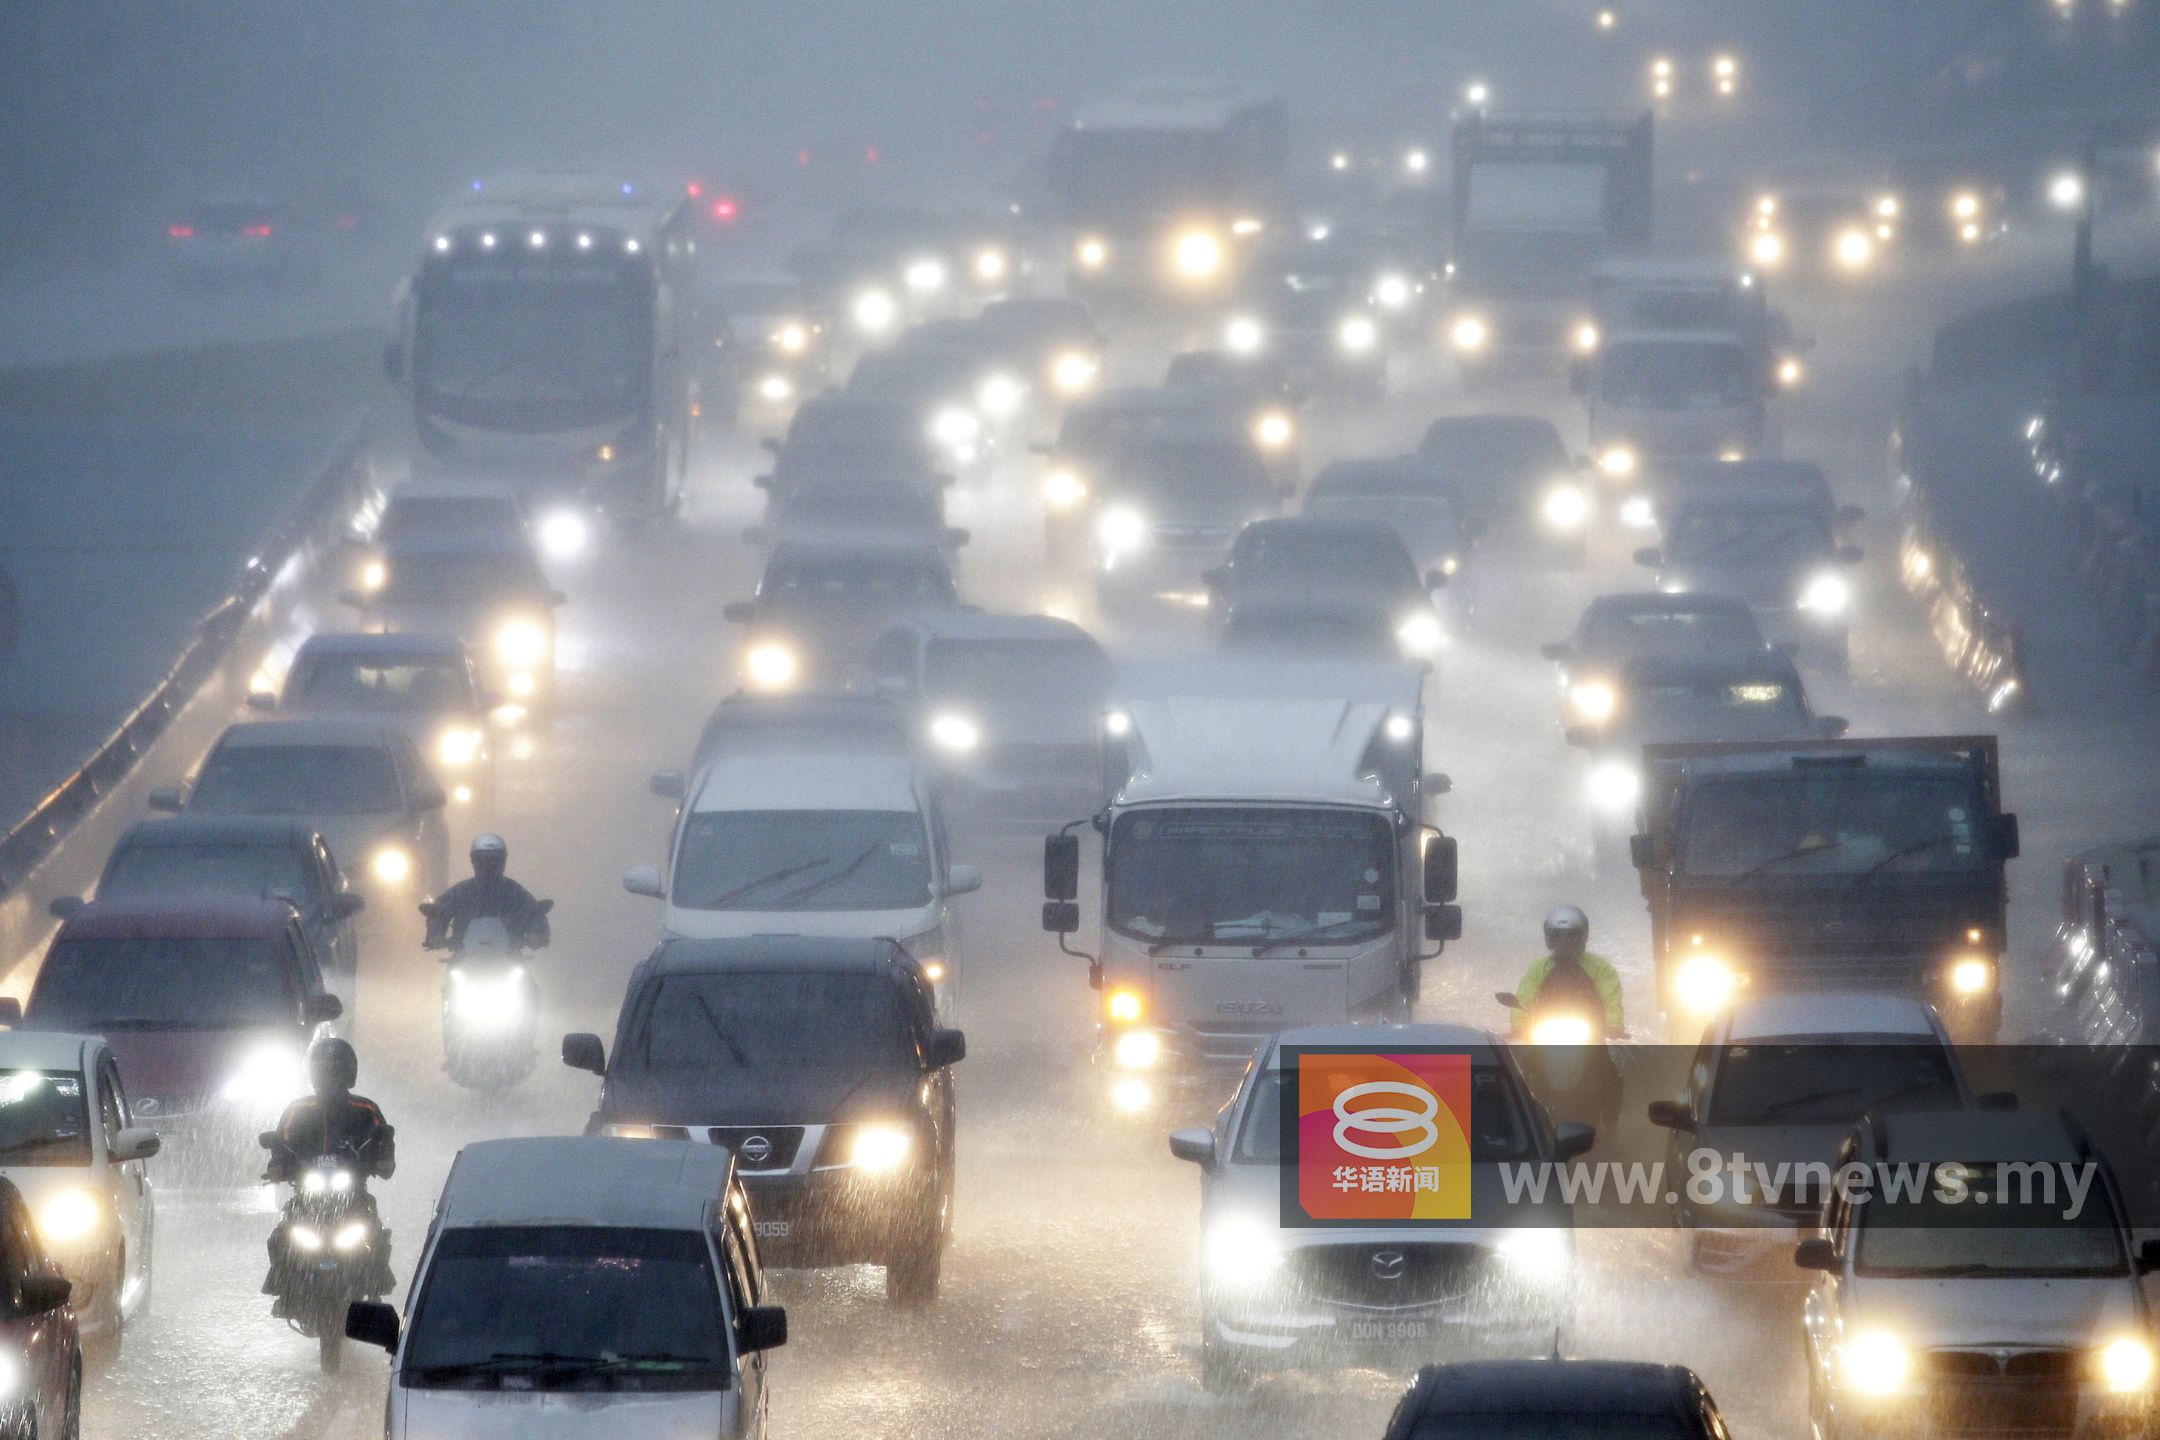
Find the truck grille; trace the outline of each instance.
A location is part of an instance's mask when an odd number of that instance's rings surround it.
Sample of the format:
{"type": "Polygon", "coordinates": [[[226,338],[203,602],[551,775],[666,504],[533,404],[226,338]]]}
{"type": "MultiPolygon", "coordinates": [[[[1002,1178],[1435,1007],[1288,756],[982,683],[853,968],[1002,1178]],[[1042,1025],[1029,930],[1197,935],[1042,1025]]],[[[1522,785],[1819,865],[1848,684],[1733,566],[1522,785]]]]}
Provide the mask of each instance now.
{"type": "Polygon", "coordinates": [[[2025,1351],[2006,1354],[1947,1350],[1931,1352],[1926,1358],[1930,1431],[1941,1437],[2068,1437],[2076,1430],[2079,1393],[2079,1355],[2070,1351],[2025,1351]]]}
{"type": "Polygon", "coordinates": [[[1439,1304],[1467,1297],[1489,1273],[1490,1253],[1482,1246],[1460,1243],[1435,1244],[1368,1242],[1355,1244],[1313,1245],[1292,1251],[1290,1281],[1310,1299],[1328,1304],[1367,1309],[1404,1309],[1439,1304]]]}

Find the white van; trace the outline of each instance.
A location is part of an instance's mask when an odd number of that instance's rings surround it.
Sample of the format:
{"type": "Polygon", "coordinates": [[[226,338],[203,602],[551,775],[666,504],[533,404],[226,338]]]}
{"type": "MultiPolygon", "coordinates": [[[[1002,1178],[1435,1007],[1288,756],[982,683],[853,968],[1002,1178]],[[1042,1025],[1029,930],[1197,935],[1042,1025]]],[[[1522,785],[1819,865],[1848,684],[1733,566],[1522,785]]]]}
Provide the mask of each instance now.
{"type": "Polygon", "coordinates": [[[461,1150],[446,1181],[416,1271],[405,1325],[388,1303],[355,1303],[347,1315],[348,1336],[390,1350],[393,1362],[386,1412],[386,1436],[659,1437],[695,1434],[756,1440],[767,1432],[766,1351],[786,1342],[786,1311],[766,1303],[747,1202],[726,1148],[670,1141],[564,1137],[488,1141],[461,1150]]]}
{"type": "Polygon", "coordinates": [[[945,829],[921,772],[910,758],[889,753],[822,753],[723,754],[691,781],[678,818],[666,872],[644,866],[625,873],[625,889],[664,900],[663,927],[667,935],[700,940],[776,934],[898,940],[944,991],[958,967],[960,944],[952,898],[980,889],[980,871],[953,861],[945,829]]]}

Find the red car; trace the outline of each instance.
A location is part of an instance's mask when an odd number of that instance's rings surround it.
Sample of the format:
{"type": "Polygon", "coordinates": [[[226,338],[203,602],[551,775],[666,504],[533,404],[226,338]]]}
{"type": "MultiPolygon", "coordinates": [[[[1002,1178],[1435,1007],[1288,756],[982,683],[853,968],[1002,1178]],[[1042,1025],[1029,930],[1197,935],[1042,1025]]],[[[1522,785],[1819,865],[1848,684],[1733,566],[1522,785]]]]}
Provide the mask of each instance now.
{"type": "Polygon", "coordinates": [[[83,1359],[75,1314],[69,1304],[70,1284],[45,1253],[24,1200],[13,1184],[0,1178],[0,1440],[32,1440],[38,1436],[79,1436],[83,1359]]]}

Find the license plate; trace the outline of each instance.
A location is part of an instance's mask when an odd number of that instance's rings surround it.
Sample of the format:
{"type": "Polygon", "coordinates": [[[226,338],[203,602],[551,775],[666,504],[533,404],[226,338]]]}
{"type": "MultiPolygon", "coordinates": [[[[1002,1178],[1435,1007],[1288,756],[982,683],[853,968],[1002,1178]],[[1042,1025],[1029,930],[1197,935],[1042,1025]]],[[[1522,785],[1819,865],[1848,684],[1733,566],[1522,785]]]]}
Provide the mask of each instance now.
{"type": "Polygon", "coordinates": [[[1349,1339],[1355,1342],[1418,1342],[1428,1340],[1431,1332],[1430,1322],[1421,1320],[1371,1320],[1349,1322],[1349,1339]]]}
{"type": "Polygon", "coordinates": [[[763,1239],[785,1239],[791,1236],[792,1222],[785,1220],[753,1221],[753,1230],[755,1237],[763,1239]]]}

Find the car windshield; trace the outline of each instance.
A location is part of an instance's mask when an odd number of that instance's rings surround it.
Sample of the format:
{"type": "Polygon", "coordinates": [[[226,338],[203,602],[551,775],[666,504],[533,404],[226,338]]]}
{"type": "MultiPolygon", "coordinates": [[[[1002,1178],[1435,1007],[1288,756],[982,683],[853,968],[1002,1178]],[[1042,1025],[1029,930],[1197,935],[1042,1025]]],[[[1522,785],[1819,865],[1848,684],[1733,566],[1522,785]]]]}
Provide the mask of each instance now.
{"type": "Polygon", "coordinates": [[[1719,778],[1701,782],[1687,800],[1678,860],[1682,873],[1707,876],[1788,875],[1864,875],[1879,872],[1964,872],[1991,864],[1992,848],[1973,783],[1962,775],[1899,775],[1859,770],[1821,770],[1719,778]]]}
{"type": "Polygon", "coordinates": [[[1444,471],[1452,480],[1483,490],[1514,491],[1570,469],[1569,456],[1557,432],[1546,422],[1496,422],[1474,419],[1459,423],[1440,421],[1429,429],[1420,448],[1419,455],[1444,471]]]}
{"type": "MultiPolygon", "coordinates": [[[[1964,1276],[2035,1277],[2126,1276],[2131,1272],[2119,1217],[2107,1189],[2095,1182],[2082,1193],[2082,1204],[2072,1197],[2065,1170],[2080,1170],[2078,1161],[2061,1165],[1969,1164],[1956,1166],[1965,1194],[1953,1201],[1953,1188],[1940,1183],[1947,1167],[1936,1166],[1919,1198],[1878,1196],[1854,1211],[1857,1221],[1855,1268],[1859,1274],[1889,1277],[1964,1276]],[[1986,1226],[1973,1223],[1973,1202],[1986,1196],[1986,1226]]],[[[2095,1172],[2083,1166],[2085,1180],[2095,1172]]]]}
{"type": "Polygon", "coordinates": [[[430,713],[473,707],[474,701],[464,663],[447,656],[376,658],[354,655],[321,655],[307,658],[286,682],[287,702],[314,708],[425,712],[430,713]]]}
{"type": "Polygon", "coordinates": [[[1115,488],[1121,493],[1144,499],[1202,498],[1225,502],[1259,501],[1269,490],[1265,469],[1256,455],[1243,445],[1219,445],[1147,447],[1128,453],[1119,467],[1115,488]]]}
{"type": "Polygon", "coordinates": [[[1225,622],[1219,641],[1224,650],[1242,654],[1263,654],[1382,663],[1401,661],[1401,648],[1386,617],[1380,613],[1334,610],[1306,612],[1270,610],[1256,613],[1232,613],[1225,622]]]}
{"type": "Polygon", "coordinates": [[[1778,509],[1749,507],[1729,510],[1689,508],[1678,517],[1666,535],[1665,552],[1670,561],[1680,564],[1701,564],[1732,568],[1785,567],[1829,556],[1834,545],[1820,515],[1811,509],[1778,509]]]}
{"type": "MultiPolygon", "coordinates": [[[[1501,1070],[1486,1063],[1471,1068],[1471,1162],[1491,1162],[1527,1158],[1535,1154],[1536,1134],[1523,1098],[1501,1070]]],[[[1238,1162],[1272,1164],[1282,1160],[1282,1104],[1285,1090],[1297,1082],[1289,1071],[1275,1070],[1258,1077],[1236,1139],[1234,1154],[1238,1162]]]]}
{"type": "Polygon", "coordinates": [[[1881,1108],[1925,1109],[1958,1107],[1961,1099],[1948,1053],[1942,1046],[1904,1043],[1873,1037],[1851,1043],[1831,1044],[1815,1040],[1729,1043],[1721,1052],[1716,1069],[1706,1124],[1736,1126],[1779,1125],[1850,1125],[1866,1113],[1881,1108]]]}
{"type": "Polygon", "coordinates": [[[1579,1413],[1544,1411],[1475,1412],[1422,1417],[1410,1432],[1410,1440],[1697,1440],[1704,1430],[1679,1416],[1614,1414],[1595,1408],[1579,1413]]]}
{"type": "Polygon", "coordinates": [[[785,609],[849,609],[880,610],[945,605],[957,602],[952,578],[942,565],[929,558],[892,557],[856,552],[845,552],[822,556],[790,558],[773,566],[759,597],[767,603],[785,609]]]}
{"type": "Polygon", "coordinates": [[[1163,943],[1255,945],[1273,941],[1348,944],[1384,934],[1394,926],[1396,866],[1391,825],[1381,815],[1316,809],[1236,808],[1143,809],[1121,815],[1112,829],[1107,854],[1109,877],[1108,924],[1126,936],[1163,943]]]}
{"type": "Polygon", "coordinates": [[[1059,709],[1085,713],[1090,728],[1110,683],[1112,667],[1107,655],[1090,639],[1076,637],[1052,640],[936,640],[926,648],[924,690],[930,699],[968,702],[994,711],[1059,709]]]}
{"type": "Polygon", "coordinates": [[[1181,404],[1161,407],[1110,405],[1095,407],[1078,407],[1068,412],[1059,434],[1055,450],[1080,457],[1106,458],[1171,437],[1208,428],[1208,418],[1198,407],[1181,404]]]}
{"type": "Polygon", "coordinates": [[[895,910],[920,908],[930,902],[931,865],[922,818],[912,811],[845,810],[694,811],[685,822],[675,863],[671,903],[690,910],[795,911],[895,910]]]}
{"type": "Polygon", "coordinates": [[[1621,719],[1632,733],[1643,738],[1746,740],[1787,738],[1806,735],[1809,720],[1798,685],[1774,678],[1748,677],[1629,684],[1620,698],[1621,719]]]}
{"type": "Polygon", "coordinates": [[[1579,650],[1583,656],[1619,660],[1653,657],[1686,658],[1711,654],[1761,650],[1765,641],[1750,611],[1736,605],[1732,609],[1635,611],[1594,610],[1584,628],[1579,650]]]}
{"type": "Polygon", "coordinates": [[[523,532],[523,520],[515,502],[501,497],[434,495],[393,499],[386,508],[374,539],[387,546],[416,537],[466,537],[484,539],[517,536],[523,532]]]}
{"type": "Polygon", "coordinates": [[[1308,491],[1308,503],[1356,497],[1416,499],[1447,503],[1445,478],[1437,468],[1406,464],[1397,466],[1347,467],[1329,467],[1315,478],[1308,491]]]}
{"type": "Polygon", "coordinates": [[[1400,543],[1390,531],[1285,524],[1257,527],[1243,535],[1233,554],[1233,572],[1240,583],[1264,589],[1322,587],[1336,594],[1345,589],[1413,591],[1420,589],[1420,578],[1400,543]]]}
{"type": "Polygon", "coordinates": [[[430,408],[451,418],[534,430],[593,424],[634,413],[641,403],[650,370],[650,282],[636,266],[535,264],[522,257],[515,261],[454,262],[430,273],[421,290],[414,349],[416,379],[430,408]]]}
{"type": "Polygon", "coordinates": [[[634,1072],[743,1072],[762,1075],[775,1070],[810,1069],[863,1073],[895,1070],[912,1063],[911,1040],[892,978],[883,974],[802,970],[733,970],[660,976],[638,1004],[638,1023],[613,1063],[634,1072]]]}
{"type": "Polygon", "coordinates": [[[476,605],[530,601],[547,590],[547,583],[532,556],[521,551],[415,551],[394,555],[388,563],[382,597],[390,601],[409,604],[476,605]]]}
{"type": "Polygon", "coordinates": [[[283,946],[273,939],[147,937],[106,939],[64,937],[55,943],[40,971],[26,1009],[27,1022],[40,1029],[102,1033],[123,1030],[221,1029],[294,1024],[297,1003],[283,946]]]}
{"type": "Polygon", "coordinates": [[[730,1373],[721,1302],[708,1242],[697,1231],[587,1226],[506,1226],[446,1229],[436,1244],[425,1284],[413,1307],[398,1376],[405,1388],[535,1391],[710,1391],[730,1388],[730,1373]]]}
{"type": "Polygon", "coordinates": [[[1660,342],[1614,344],[1606,349],[1599,363],[1598,395],[1604,402],[1615,405],[1665,410],[1717,408],[1747,402],[1753,393],[1746,350],[1736,344],[1660,342]]]}
{"type": "Polygon", "coordinates": [[[86,1166],[91,1159],[83,1077],[78,1071],[19,1070],[0,1072],[0,1167],[86,1166]]]}
{"type": "Polygon", "coordinates": [[[220,746],[207,762],[188,799],[189,808],[207,813],[330,816],[398,813],[403,807],[396,771],[388,750],[379,746],[324,744],[242,744],[220,746]]]}
{"type": "Polygon", "coordinates": [[[305,852],[295,843],[259,844],[198,843],[125,845],[114,853],[99,884],[98,895],[106,899],[169,895],[207,895],[252,898],[286,897],[303,904],[314,898],[313,865],[305,862],[305,852]]]}

